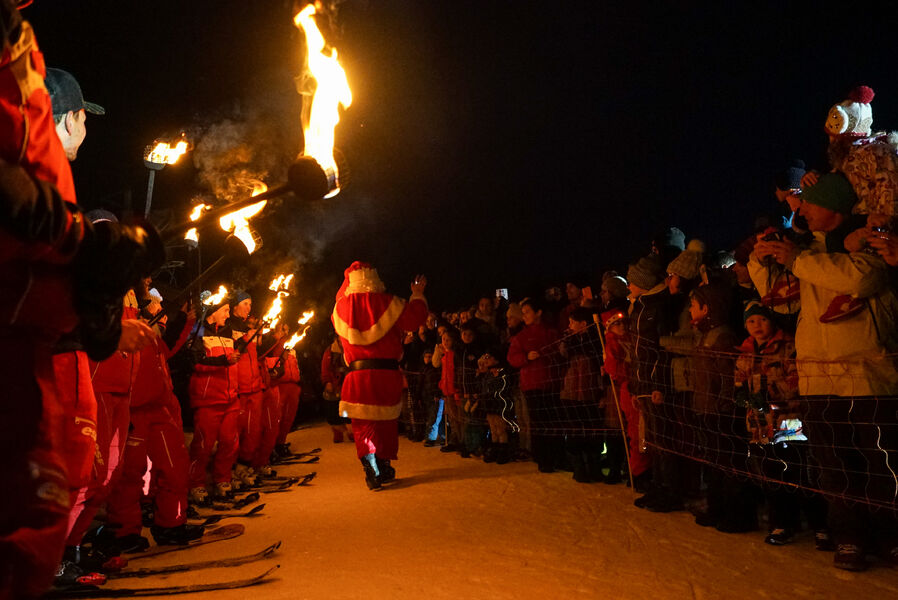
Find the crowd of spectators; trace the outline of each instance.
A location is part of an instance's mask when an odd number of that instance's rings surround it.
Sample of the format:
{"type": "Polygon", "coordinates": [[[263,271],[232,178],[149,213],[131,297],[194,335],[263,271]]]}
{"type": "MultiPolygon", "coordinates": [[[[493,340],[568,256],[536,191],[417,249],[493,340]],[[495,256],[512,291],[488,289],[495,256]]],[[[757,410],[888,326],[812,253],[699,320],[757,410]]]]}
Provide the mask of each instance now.
{"type": "Polygon", "coordinates": [[[408,438],[466,457],[500,464],[531,457],[540,472],[570,469],[576,481],[615,484],[628,479],[640,494],[634,505],[654,512],[693,511],[696,523],[726,532],[753,532],[766,520],[766,543],[777,546],[791,543],[806,521],[819,551],[834,551],[834,567],[861,571],[874,551],[898,568],[898,523],[896,519],[898,424],[896,418],[898,323],[895,277],[898,264],[898,237],[894,236],[896,155],[893,136],[871,133],[870,91],[864,88],[833,108],[827,121],[830,164],[815,171],[795,160],[774,177],[775,209],[755,222],[753,232],[730,249],[714,253],[673,226],[655,237],[645,256],[635,257],[624,272],[604,271],[596,294],[581,280],[512,302],[501,296],[484,295],[471,307],[432,315],[419,331],[406,334],[403,364],[408,386],[403,420],[408,438]]]}

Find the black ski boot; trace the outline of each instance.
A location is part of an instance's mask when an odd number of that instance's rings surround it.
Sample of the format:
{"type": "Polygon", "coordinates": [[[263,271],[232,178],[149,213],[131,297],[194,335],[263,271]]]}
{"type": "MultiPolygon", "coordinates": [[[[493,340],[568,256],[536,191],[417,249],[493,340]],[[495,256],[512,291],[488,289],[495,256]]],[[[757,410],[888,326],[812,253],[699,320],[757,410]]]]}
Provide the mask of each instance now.
{"type": "Polygon", "coordinates": [[[142,552],[149,548],[150,544],[147,538],[139,534],[129,534],[115,539],[115,543],[119,552],[127,554],[142,552]]]}
{"type": "Polygon", "coordinates": [[[164,527],[153,525],[151,528],[151,533],[158,546],[169,545],[186,545],[190,542],[203,536],[205,528],[201,525],[191,525],[186,523],[173,527],[164,527]]]}
{"type": "Polygon", "coordinates": [[[370,490],[380,489],[382,484],[380,478],[380,472],[379,472],[376,458],[374,454],[369,454],[360,459],[365,471],[367,485],[370,490]]]}
{"type": "Polygon", "coordinates": [[[58,587],[66,587],[80,585],[102,585],[106,583],[106,576],[98,572],[93,572],[81,564],[82,550],[80,546],[66,546],[63,558],[55,574],[54,584],[58,587]]]}
{"type": "Polygon", "coordinates": [[[380,474],[379,478],[381,483],[386,483],[394,481],[396,476],[395,468],[392,467],[389,460],[376,458],[377,467],[380,474]]]}

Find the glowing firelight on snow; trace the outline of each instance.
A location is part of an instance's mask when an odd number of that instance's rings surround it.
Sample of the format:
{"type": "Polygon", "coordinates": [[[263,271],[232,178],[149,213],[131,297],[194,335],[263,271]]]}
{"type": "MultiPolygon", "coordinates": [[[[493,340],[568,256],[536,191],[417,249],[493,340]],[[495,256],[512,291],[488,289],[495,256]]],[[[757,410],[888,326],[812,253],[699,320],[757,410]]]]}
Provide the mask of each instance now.
{"type": "MultiPolygon", "coordinates": [[[[250,254],[256,250],[256,243],[249,225],[248,219],[258,214],[267,204],[267,200],[263,200],[228,214],[220,218],[220,226],[225,231],[231,233],[243,242],[250,254]]],[[[267,190],[267,185],[260,181],[254,179],[252,196],[256,196],[267,190]]]]}
{"type": "Polygon", "coordinates": [[[175,164],[188,150],[188,142],[183,137],[173,147],[167,142],[156,142],[155,145],[146,156],[147,161],[155,164],[170,165],[175,164]]]}
{"type": "Polygon", "coordinates": [[[271,291],[288,293],[289,287],[294,275],[292,274],[284,275],[286,274],[281,274],[272,280],[269,287],[271,291]]]}
{"type": "Polygon", "coordinates": [[[306,325],[315,315],[314,311],[303,311],[303,316],[299,319],[298,324],[302,325],[306,325]]]}
{"type": "Polygon", "coordinates": [[[352,95],[345,72],[338,62],[336,49],[332,48],[329,55],[325,51],[325,41],[314,20],[315,8],[313,4],[309,4],[294,17],[294,24],[304,32],[306,40],[308,70],[317,83],[309,112],[308,123],[303,119],[303,131],[305,143],[303,154],[314,158],[326,173],[334,175],[335,189],[325,197],[335,196],[340,191],[337,165],[333,155],[334,141],[334,130],[340,119],[338,106],[349,107],[352,102],[352,95]]]}
{"type": "Polygon", "coordinates": [[[308,330],[311,326],[306,326],[300,335],[298,332],[294,333],[288,341],[284,343],[285,350],[292,350],[296,344],[304,339],[308,330]]]}
{"type": "Polygon", "coordinates": [[[218,289],[217,293],[209,296],[203,303],[204,305],[209,306],[214,306],[220,303],[224,300],[228,293],[227,287],[220,285],[218,289]]]}

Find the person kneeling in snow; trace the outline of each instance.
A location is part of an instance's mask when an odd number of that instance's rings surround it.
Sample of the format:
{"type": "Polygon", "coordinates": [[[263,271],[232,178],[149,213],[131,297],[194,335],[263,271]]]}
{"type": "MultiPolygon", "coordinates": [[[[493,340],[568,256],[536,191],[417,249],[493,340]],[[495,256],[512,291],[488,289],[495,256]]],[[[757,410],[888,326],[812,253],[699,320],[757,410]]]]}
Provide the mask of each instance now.
{"type": "Polygon", "coordinates": [[[416,331],[427,320],[428,308],[423,294],[426,284],[426,277],[417,276],[411,285],[412,296],[408,302],[384,292],[385,287],[374,268],[368,264],[356,261],[344,273],[344,282],[337,294],[332,319],[336,332],[340,336],[349,370],[344,380],[339,408],[341,416],[351,418],[357,452],[364,468],[369,489],[376,489],[395,478],[395,471],[389,462],[397,458],[398,444],[397,420],[400,414],[403,383],[398,361],[402,353],[403,331],[416,331]]]}

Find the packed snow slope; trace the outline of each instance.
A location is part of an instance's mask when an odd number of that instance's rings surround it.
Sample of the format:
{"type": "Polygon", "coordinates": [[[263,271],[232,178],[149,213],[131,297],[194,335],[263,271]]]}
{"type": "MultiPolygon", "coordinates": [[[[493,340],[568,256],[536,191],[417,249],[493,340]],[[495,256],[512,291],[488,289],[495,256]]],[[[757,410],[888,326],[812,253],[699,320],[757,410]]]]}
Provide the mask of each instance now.
{"type": "Polygon", "coordinates": [[[190,599],[437,599],[607,598],[616,599],[693,599],[898,598],[898,573],[876,563],[866,574],[842,572],[831,567],[832,554],[815,552],[811,535],[804,533],[789,547],[771,547],[763,543],[764,533],[727,534],[694,525],[689,513],[656,514],[633,507],[634,494],[625,485],[577,484],[568,473],[538,474],[534,463],[486,464],[401,439],[400,460],[395,463],[400,481],[376,492],[369,491],[352,443],[332,444],[328,426],[319,424],[290,434],[294,452],[322,447],[320,464],[282,467],[281,474],[298,475],[315,470],[319,474],[310,486],[263,496],[264,516],[228,521],[245,523],[247,530],[242,537],[139,562],[142,567],[249,554],[281,539],[285,545],[273,559],[237,567],[204,570],[170,576],[109,582],[109,586],[131,587],[237,579],[260,573],[273,564],[281,564],[274,580],[251,588],[193,594],[190,599]]]}

